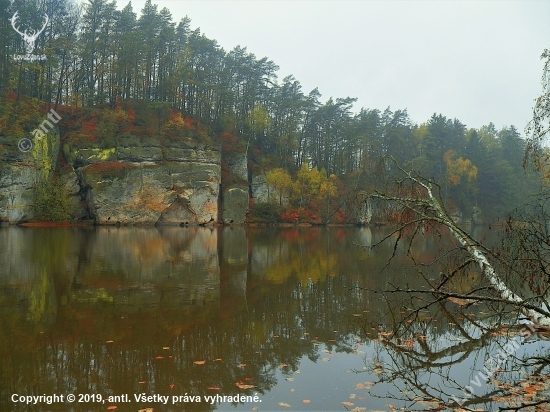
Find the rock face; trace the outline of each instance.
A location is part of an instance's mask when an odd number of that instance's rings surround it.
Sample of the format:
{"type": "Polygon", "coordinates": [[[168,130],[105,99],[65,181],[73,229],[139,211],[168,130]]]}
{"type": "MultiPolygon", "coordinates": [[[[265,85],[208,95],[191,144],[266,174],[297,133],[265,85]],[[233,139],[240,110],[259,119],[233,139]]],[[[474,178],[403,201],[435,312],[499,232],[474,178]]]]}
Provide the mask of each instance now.
{"type": "Polygon", "coordinates": [[[248,193],[248,188],[244,186],[242,187],[232,187],[224,192],[223,203],[223,223],[242,223],[245,221],[249,198],[248,193]]]}
{"type": "Polygon", "coordinates": [[[31,150],[24,152],[20,151],[17,145],[19,139],[8,138],[0,135],[0,147],[6,147],[5,160],[0,171],[0,221],[12,223],[18,223],[30,219],[34,216],[32,205],[33,188],[51,176],[56,164],[59,152],[60,137],[57,129],[52,129],[40,139],[33,139],[31,150]]]}
{"type": "Polygon", "coordinates": [[[204,224],[219,221],[218,203],[221,178],[221,158],[219,149],[202,144],[192,139],[183,137],[161,143],[152,139],[135,139],[129,142],[122,138],[112,139],[113,146],[93,147],[93,142],[65,142],[61,151],[59,133],[56,128],[40,141],[34,138],[32,150],[23,153],[17,148],[17,139],[0,136],[0,147],[5,151],[0,176],[0,221],[16,224],[33,219],[33,188],[52,177],[57,164],[56,178],[60,180],[70,198],[72,219],[92,219],[98,224],[204,224]],[[61,154],[63,167],[59,167],[58,158],[61,154]]]}
{"type": "Polygon", "coordinates": [[[245,222],[248,209],[249,198],[248,181],[248,173],[247,158],[245,153],[233,153],[225,156],[225,161],[229,169],[227,179],[230,183],[223,189],[222,201],[223,207],[222,213],[223,219],[223,223],[230,224],[241,224],[245,222]]]}
{"type": "Polygon", "coordinates": [[[65,156],[73,164],[77,166],[75,171],[79,179],[79,186],[90,216],[99,224],[201,224],[218,221],[218,200],[220,180],[220,152],[204,145],[191,147],[183,141],[176,143],[172,142],[169,147],[150,142],[147,146],[117,146],[98,149],[80,148],[67,144],[64,148],[65,156]]]}

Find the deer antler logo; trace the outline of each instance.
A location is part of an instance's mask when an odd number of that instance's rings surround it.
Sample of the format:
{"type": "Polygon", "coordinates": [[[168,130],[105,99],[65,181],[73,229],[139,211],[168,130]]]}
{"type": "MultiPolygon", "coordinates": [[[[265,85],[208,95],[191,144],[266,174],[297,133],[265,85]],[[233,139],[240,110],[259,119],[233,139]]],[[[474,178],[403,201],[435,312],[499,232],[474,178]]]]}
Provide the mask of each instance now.
{"type": "Polygon", "coordinates": [[[17,33],[21,35],[26,44],[26,48],[27,54],[31,54],[35,47],[35,43],[38,37],[44,30],[49,20],[48,16],[45,13],[45,20],[44,24],[40,30],[26,30],[22,33],[16,26],[16,22],[18,18],[18,11],[13,16],[11,20],[12,26],[17,33]]]}

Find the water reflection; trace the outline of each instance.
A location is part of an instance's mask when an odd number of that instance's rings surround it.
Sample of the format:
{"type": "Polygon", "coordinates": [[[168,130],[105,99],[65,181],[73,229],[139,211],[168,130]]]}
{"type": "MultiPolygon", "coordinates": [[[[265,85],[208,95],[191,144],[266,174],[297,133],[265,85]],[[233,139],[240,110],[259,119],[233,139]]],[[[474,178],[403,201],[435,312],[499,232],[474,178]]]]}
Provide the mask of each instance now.
{"type": "MultiPolygon", "coordinates": [[[[174,405],[131,401],[134,393],[187,396],[259,394],[261,410],[280,409],[290,403],[294,409],[341,410],[343,406],[387,410],[387,399],[374,397],[394,388],[404,391],[403,382],[417,382],[426,391],[426,381],[421,374],[449,364],[456,364],[499,340],[492,329],[471,332],[463,316],[483,319],[482,307],[469,307],[470,315],[448,310],[449,301],[418,314],[417,320],[400,335],[394,334],[398,323],[406,321],[400,307],[405,303],[381,298],[375,291],[400,284],[421,289],[423,281],[411,271],[407,260],[398,254],[390,271],[385,265],[394,247],[384,230],[333,228],[246,229],[241,227],[220,228],[99,228],[27,229],[10,227],[0,230],[0,352],[0,400],[5,410],[44,411],[45,405],[27,406],[10,402],[11,394],[30,395],[70,393],[113,395],[130,394],[130,403],[116,402],[117,410],[135,411],[146,406],[165,411],[225,409],[239,407],[249,410],[253,405],[195,403],[174,405]],[[383,245],[373,254],[358,246],[379,243],[383,245]],[[458,337],[465,341],[452,348],[443,343],[458,337]],[[379,330],[387,330],[391,335],[380,335],[379,330]]],[[[47,411],[105,410],[111,404],[48,404],[47,411]]],[[[441,241],[426,235],[424,240],[413,245],[419,257],[431,258],[441,241]]],[[[400,397],[398,405],[417,403],[400,397]]]]}

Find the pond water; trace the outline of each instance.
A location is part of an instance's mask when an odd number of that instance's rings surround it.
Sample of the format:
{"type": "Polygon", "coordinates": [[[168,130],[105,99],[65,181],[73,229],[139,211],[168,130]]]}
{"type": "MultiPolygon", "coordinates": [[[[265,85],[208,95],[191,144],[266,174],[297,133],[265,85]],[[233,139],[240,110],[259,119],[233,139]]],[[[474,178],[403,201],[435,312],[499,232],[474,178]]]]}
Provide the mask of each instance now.
{"type": "MultiPolygon", "coordinates": [[[[530,380],[528,368],[492,373],[487,379],[478,378],[485,362],[511,341],[518,343],[500,369],[525,353],[546,353],[546,341],[492,329],[488,309],[477,304],[462,310],[461,306],[447,300],[407,318],[406,301],[388,299],[375,291],[397,287],[424,288],[423,280],[399,251],[390,268],[385,267],[394,249],[391,237],[370,253],[362,247],[383,240],[389,229],[349,228],[123,228],[65,228],[47,229],[11,227],[0,229],[0,405],[3,410],[28,411],[120,411],[249,410],[350,410],[441,409],[449,405],[453,395],[465,401],[464,405],[477,405],[489,409],[506,402],[504,385],[516,384],[522,394],[534,396],[547,389],[546,382],[530,380]],[[474,379],[479,383],[467,399],[461,389],[474,379]],[[397,325],[409,325],[402,336],[393,335],[397,325]],[[69,393],[76,396],[75,402],[68,402],[69,393]]],[[[451,240],[428,235],[410,245],[420,260],[432,261],[441,245],[451,240]]]]}

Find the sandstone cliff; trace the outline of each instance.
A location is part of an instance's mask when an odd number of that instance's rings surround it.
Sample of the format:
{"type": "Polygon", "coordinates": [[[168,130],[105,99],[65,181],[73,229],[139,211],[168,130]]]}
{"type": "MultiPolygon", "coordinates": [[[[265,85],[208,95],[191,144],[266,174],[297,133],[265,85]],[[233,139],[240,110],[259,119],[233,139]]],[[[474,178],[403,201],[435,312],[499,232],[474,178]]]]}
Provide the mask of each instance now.
{"type": "Polygon", "coordinates": [[[221,150],[216,136],[192,120],[171,111],[157,127],[150,127],[151,121],[136,118],[132,110],[124,111],[117,109],[74,113],[60,111],[61,121],[39,139],[24,133],[4,135],[0,129],[0,147],[2,158],[0,165],[0,221],[14,224],[31,221],[35,218],[35,189],[54,179],[62,184],[65,199],[70,205],[67,218],[71,220],[85,220],[100,224],[203,224],[219,222],[219,204],[221,177],[221,150]],[[18,144],[25,135],[32,144],[32,149],[25,151],[18,144]]]}

